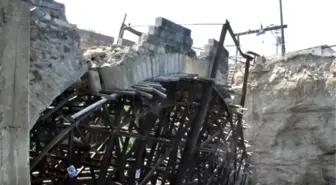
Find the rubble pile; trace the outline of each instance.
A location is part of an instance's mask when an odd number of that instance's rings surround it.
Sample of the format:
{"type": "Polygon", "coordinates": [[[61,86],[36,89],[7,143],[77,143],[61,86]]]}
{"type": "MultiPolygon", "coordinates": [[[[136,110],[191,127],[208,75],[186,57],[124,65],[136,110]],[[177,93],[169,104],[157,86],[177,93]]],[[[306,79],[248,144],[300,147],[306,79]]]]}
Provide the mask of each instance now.
{"type": "Polygon", "coordinates": [[[116,64],[122,60],[126,54],[132,52],[136,52],[133,48],[129,47],[122,46],[122,45],[115,44],[111,46],[98,46],[89,48],[84,52],[84,56],[88,64],[91,69],[102,67],[105,64],[112,64],[110,65],[116,64]]]}
{"type": "Polygon", "coordinates": [[[187,55],[195,55],[195,52],[191,49],[192,47],[193,41],[191,37],[191,30],[177,24],[173,23],[173,22],[161,17],[157,17],[155,21],[155,26],[150,26],[147,34],[143,34],[139,39],[138,43],[132,46],[132,47],[115,44],[111,46],[98,46],[89,48],[85,51],[84,56],[89,64],[90,68],[97,68],[105,66],[112,66],[118,64],[123,60],[141,55],[151,55],[169,53],[179,53],[187,55]]]}
{"type": "MultiPolygon", "coordinates": [[[[251,69],[249,84],[249,89],[247,95],[247,110],[246,118],[251,125],[251,129],[247,130],[247,138],[250,142],[252,146],[252,155],[251,160],[254,167],[254,175],[251,180],[255,184],[275,184],[279,185],[292,184],[300,185],[305,184],[313,185],[318,184],[334,184],[336,180],[335,157],[336,159],[336,127],[335,123],[336,111],[336,60],[334,56],[327,57],[310,55],[296,55],[285,59],[268,58],[264,64],[258,66],[258,69],[251,69]]],[[[235,81],[237,83],[241,82],[242,74],[237,74],[235,81]]]]}

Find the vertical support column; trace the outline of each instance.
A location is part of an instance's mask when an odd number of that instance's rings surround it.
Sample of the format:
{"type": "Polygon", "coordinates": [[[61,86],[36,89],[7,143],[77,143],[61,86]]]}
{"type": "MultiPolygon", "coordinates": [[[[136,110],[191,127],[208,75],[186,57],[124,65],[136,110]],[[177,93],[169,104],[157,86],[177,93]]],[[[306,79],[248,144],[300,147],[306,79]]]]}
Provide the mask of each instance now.
{"type": "Polygon", "coordinates": [[[188,135],[185,148],[183,152],[181,162],[176,174],[175,180],[174,184],[178,185],[183,184],[183,182],[186,177],[186,173],[189,168],[192,164],[196,152],[197,142],[199,137],[200,131],[204,123],[208,109],[208,106],[210,102],[211,98],[212,90],[214,83],[214,81],[209,81],[204,83],[204,89],[200,104],[204,106],[199,107],[198,113],[196,117],[191,124],[193,126],[192,127],[189,132],[188,135]]]}
{"type": "Polygon", "coordinates": [[[1,0],[0,3],[0,87],[0,185],[25,185],[30,184],[29,165],[29,112],[28,108],[29,96],[29,71],[30,49],[30,14],[28,4],[17,0],[1,0]]]}

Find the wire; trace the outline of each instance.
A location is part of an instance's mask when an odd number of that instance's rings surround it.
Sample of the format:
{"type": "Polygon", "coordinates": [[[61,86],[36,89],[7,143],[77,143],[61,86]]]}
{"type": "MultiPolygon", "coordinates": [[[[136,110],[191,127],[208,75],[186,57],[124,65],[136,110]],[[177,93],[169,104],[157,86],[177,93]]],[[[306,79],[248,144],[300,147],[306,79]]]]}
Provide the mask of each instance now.
{"type": "MultiPolygon", "coordinates": [[[[190,23],[188,24],[179,24],[177,25],[188,26],[221,26],[226,23],[190,23]]],[[[128,27],[147,27],[152,26],[152,25],[131,25],[128,27]]]]}

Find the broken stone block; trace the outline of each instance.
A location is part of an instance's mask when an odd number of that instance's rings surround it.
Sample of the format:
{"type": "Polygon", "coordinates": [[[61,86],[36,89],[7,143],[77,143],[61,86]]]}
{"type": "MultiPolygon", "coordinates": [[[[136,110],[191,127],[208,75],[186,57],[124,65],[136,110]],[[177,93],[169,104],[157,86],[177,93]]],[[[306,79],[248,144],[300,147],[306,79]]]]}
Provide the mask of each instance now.
{"type": "Polygon", "coordinates": [[[98,71],[96,70],[91,70],[88,72],[88,76],[89,86],[90,90],[94,92],[100,92],[102,90],[100,77],[98,71]]]}

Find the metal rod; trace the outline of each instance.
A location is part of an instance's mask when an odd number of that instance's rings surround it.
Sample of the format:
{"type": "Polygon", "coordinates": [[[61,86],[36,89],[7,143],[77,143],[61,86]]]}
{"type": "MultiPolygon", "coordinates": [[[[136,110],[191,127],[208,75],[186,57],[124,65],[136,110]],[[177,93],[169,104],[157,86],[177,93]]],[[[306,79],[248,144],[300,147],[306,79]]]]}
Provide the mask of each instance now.
{"type": "Polygon", "coordinates": [[[136,91],[139,95],[143,96],[148,99],[152,99],[153,97],[153,95],[146,92],[140,90],[136,90],[136,91]]]}
{"type": "Polygon", "coordinates": [[[224,42],[227,30],[227,23],[225,23],[222,27],[221,33],[220,35],[219,42],[217,47],[215,47],[216,49],[215,57],[213,59],[213,64],[212,69],[210,74],[210,78],[216,78],[217,73],[219,64],[219,59],[221,54],[221,50],[223,47],[224,42]]]}
{"type": "Polygon", "coordinates": [[[168,96],[164,93],[163,93],[155,88],[153,88],[154,93],[161,97],[161,98],[165,98],[168,96]]]}
{"type": "Polygon", "coordinates": [[[153,87],[150,87],[146,85],[134,85],[133,88],[139,90],[146,92],[153,92],[153,87]]]}
{"type": "Polygon", "coordinates": [[[143,33],[134,29],[134,28],[128,26],[124,26],[124,28],[123,29],[128,31],[140,37],[143,33]]]}
{"type": "Polygon", "coordinates": [[[246,93],[247,91],[247,85],[249,73],[250,61],[248,58],[246,61],[245,68],[244,77],[242,91],[242,95],[240,104],[243,108],[245,104],[246,93]]]}
{"type": "MultiPolygon", "coordinates": [[[[109,100],[105,98],[102,98],[102,99],[94,103],[80,111],[76,113],[71,116],[72,119],[76,119],[81,116],[85,114],[91,110],[103,104],[109,100]]],[[[113,98],[114,98],[119,94],[110,94],[112,95],[108,95],[111,96],[113,98]]]]}
{"type": "Polygon", "coordinates": [[[118,43],[119,38],[123,38],[124,29],[126,17],[127,17],[127,12],[124,16],[123,21],[120,28],[117,40],[118,43]]]}

